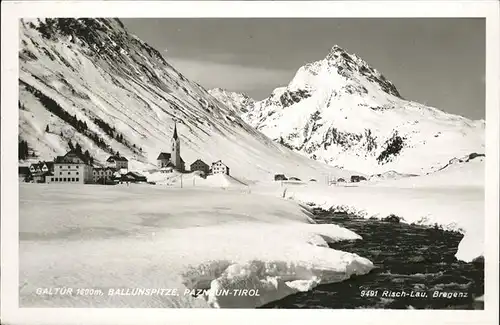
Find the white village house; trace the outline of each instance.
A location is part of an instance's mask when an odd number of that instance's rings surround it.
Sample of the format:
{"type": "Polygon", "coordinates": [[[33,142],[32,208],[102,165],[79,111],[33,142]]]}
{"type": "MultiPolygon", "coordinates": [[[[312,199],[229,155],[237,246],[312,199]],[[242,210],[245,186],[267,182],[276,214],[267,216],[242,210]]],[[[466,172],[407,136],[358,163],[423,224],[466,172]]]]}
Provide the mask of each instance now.
{"type": "Polygon", "coordinates": [[[223,174],[230,175],[230,170],[228,166],[223,163],[222,162],[220,159],[219,161],[212,163],[212,167],[211,172],[213,174],[223,174]]]}
{"type": "Polygon", "coordinates": [[[115,154],[117,155],[113,155],[109,157],[106,161],[107,168],[108,166],[117,170],[123,169],[127,169],[128,171],[128,159],[124,157],[119,155],[119,153],[115,154]]]}
{"type": "Polygon", "coordinates": [[[93,168],[93,182],[97,184],[105,184],[113,182],[113,178],[116,171],[116,169],[111,167],[95,167],[97,168],[93,168]]]}
{"type": "Polygon", "coordinates": [[[76,183],[85,184],[93,182],[93,168],[84,156],[73,151],[69,151],[66,155],[56,157],[54,161],[54,170],[53,175],[45,177],[45,183],[76,183]]]}

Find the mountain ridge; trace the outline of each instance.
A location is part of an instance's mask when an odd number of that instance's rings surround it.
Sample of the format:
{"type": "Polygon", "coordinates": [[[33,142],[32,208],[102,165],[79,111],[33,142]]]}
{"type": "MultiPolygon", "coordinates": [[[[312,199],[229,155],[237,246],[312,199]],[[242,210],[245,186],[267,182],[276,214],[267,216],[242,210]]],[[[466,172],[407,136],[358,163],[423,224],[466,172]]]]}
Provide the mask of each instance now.
{"type": "Polygon", "coordinates": [[[193,161],[200,158],[209,163],[221,159],[228,165],[236,176],[242,179],[272,179],[274,173],[290,172],[300,177],[319,177],[328,173],[343,174],[347,172],[312,161],[277,144],[245,123],[238,114],[217,100],[195,82],[189,80],[166,61],[160,53],[134,35],[130,34],[118,19],[45,19],[24,19],[20,21],[19,78],[19,139],[28,142],[29,150],[36,155],[27,160],[52,160],[55,156],[64,154],[70,147],[68,142],[77,143],[92,156],[97,163],[103,163],[109,155],[119,152],[129,159],[131,168],[137,170],[154,169],[158,153],[169,149],[174,123],[176,121],[181,141],[181,154],[187,165],[193,161]]]}
{"type": "Polygon", "coordinates": [[[394,84],[356,55],[348,53],[338,45],[334,45],[323,59],[308,63],[299,68],[288,85],[276,88],[269,97],[255,102],[242,114],[243,120],[275,141],[310,158],[335,166],[359,171],[368,174],[383,173],[391,170],[411,174],[425,174],[439,168],[453,158],[476,152],[484,152],[484,120],[475,121],[403,98],[394,84]]]}

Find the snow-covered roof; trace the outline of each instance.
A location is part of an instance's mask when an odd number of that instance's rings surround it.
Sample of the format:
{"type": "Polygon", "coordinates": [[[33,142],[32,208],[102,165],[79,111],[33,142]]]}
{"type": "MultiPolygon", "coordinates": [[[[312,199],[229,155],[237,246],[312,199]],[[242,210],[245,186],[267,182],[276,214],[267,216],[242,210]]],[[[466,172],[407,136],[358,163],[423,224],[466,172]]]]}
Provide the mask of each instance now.
{"type": "Polygon", "coordinates": [[[81,154],[74,151],[69,151],[66,155],[62,156],[57,156],[54,160],[54,164],[64,163],[65,164],[88,164],[87,158],[81,154]]]}
{"type": "Polygon", "coordinates": [[[124,158],[126,157],[115,155],[110,156],[106,161],[108,162],[121,161],[128,161],[128,159],[124,158]]]}
{"type": "Polygon", "coordinates": [[[200,159],[198,159],[192,163],[191,166],[192,166],[197,163],[200,162],[205,165],[208,166],[208,164],[207,164],[203,161],[200,159]]]}
{"type": "Polygon", "coordinates": [[[212,166],[218,164],[223,165],[228,168],[230,168],[221,161],[223,160],[219,160],[217,161],[212,163],[212,166]]]}
{"type": "Polygon", "coordinates": [[[162,152],[161,152],[157,158],[157,160],[165,160],[163,159],[167,160],[171,158],[171,154],[170,153],[162,152]]]}

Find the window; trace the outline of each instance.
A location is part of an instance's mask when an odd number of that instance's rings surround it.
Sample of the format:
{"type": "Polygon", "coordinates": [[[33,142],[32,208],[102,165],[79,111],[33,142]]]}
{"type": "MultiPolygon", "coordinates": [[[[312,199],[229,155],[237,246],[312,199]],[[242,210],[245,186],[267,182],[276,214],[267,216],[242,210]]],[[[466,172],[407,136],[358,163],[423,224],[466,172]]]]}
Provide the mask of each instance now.
{"type": "Polygon", "coordinates": [[[67,179],[65,178],[62,179],[66,182],[67,179]]]}
{"type": "Polygon", "coordinates": [[[76,168],[78,169],[79,167],[77,164],[76,168]]]}
{"type": "Polygon", "coordinates": [[[76,178],[77,183],[79,180],[79,178],[76,178]]]}
{"type": "Polygon", "coordinates": [[[68,171],[68,175],[70,175],[72,173],[68,171]]]}
{"type": "Polygon", "coordinates": [[[71,182],[72,180],[74,183],[75,179],[76,178],[71,178],[71,182]]]}
{"type": "Polygon", "coordinates": [[[62,172],[59,172],[59,175],[62,175],[62,172]]]}
{"type": "Polygon", "coordinates": [[[78,173],[80,172],[76,172],[76,175],[80,174],[78,173]]]}

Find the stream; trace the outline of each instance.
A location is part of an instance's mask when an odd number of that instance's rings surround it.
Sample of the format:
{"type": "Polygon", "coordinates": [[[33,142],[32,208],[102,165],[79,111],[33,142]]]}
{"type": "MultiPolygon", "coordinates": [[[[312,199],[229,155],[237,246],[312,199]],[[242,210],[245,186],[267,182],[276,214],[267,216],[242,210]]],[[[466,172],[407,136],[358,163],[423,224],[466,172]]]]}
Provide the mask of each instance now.
{"type": "Polygon", "coordinates": [[[463,235],[459,233],[436,228],[405,224],[394,221],[383,221],[359,218],[342,213],[315,212],[316,223],[333,223],[351,230],[362,236],[362,240],[336,242],[329,244],[331,248],[358,254],[371,260],[376,267],[368,275],[354,276],[344,282],[321,285],[310,291],[295,294],[263,306],[260,308],[318,308],[341,309],[370,308],[397,309],[484,309],[482,305],[474,302],[474,298],[484,294],[484,262],[481,260],[470,263],[458,261],[454,256],[463,235]]]}

